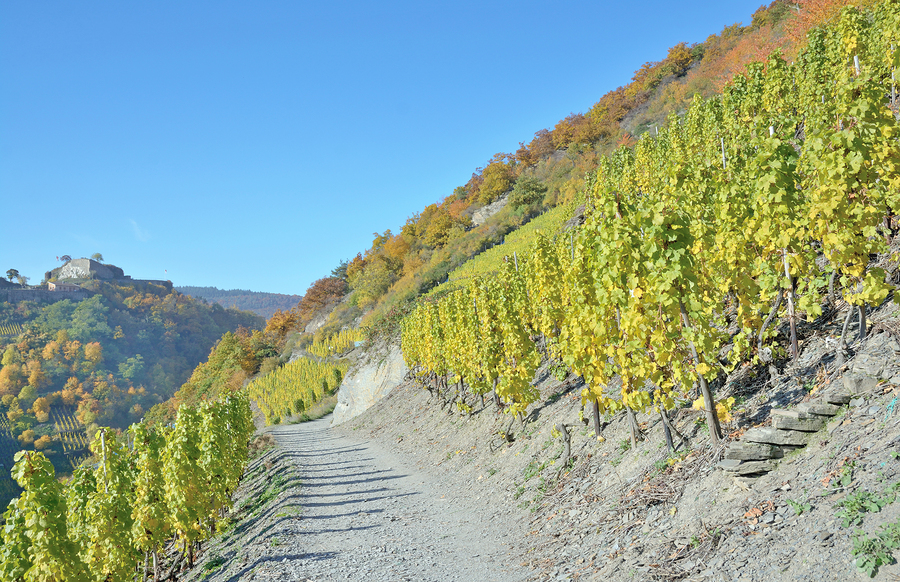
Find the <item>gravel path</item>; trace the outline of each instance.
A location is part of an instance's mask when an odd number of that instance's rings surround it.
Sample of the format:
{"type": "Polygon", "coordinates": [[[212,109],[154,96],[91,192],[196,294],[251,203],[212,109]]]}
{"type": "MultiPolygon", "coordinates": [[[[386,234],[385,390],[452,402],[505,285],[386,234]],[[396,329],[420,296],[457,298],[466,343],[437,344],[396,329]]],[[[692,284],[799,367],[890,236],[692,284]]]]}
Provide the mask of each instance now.
{"type": "Polygon", "coordinates": [[[249,491],[243,506],[252,506],[253,499],[265,496],[266,484],[284,483],[274,500],[243,519],[240,526],[222,540],[214,541],[204,556],[205,563],[226,562],[222,569],[201,565],[196,569],[209,575],[205,580],[235,582],[239,580],[292,580],[441,581],[466,580],[513,582],[528,579],[528,570],[520,566],[521,556],[511,555],[504,541],[514,542],[514,536],[497,520],[490,521],[484,508],[467,506],[442,483],[382,446],[329,429],[330,416],[318,421],[269,429],[281,447],[258,460],[248,473],[258,472],[256,491],[249,491]]]}

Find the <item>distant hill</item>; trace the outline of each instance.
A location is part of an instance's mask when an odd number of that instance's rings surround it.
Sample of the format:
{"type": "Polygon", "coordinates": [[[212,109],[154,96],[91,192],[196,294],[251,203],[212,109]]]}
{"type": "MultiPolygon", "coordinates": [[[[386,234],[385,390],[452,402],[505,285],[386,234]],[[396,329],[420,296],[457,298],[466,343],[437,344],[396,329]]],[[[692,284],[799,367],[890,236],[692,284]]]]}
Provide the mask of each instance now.
{"type": "Polygon", "coordinates": [[[174,288],[181,293],[197,298],[201,298],[210,303],[218,303],[224,307],[235,307],[240,310],[251,311],[268,319],[277,309],[285,310],[293,308],[303,297],[299,295],[290,295],[274,293],[256,292],[248,290],[224,290],[213,287],[179,286],[174,288]]]}

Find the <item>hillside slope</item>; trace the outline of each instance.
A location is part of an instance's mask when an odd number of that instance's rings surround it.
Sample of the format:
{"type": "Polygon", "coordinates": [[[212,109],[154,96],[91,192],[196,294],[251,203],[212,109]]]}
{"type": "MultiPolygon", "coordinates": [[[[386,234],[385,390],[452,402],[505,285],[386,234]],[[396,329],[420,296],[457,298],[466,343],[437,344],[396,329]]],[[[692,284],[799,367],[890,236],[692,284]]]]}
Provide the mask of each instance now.
{"type": "MultiPolygon", "coordinates": [[[[626,413],[605,416],[600,442],[586,425],[571,424],[580,411],[580,380],[571,376],[559,382],[543,366],[536,379],[544,404],[532,410],[524,425],[496,411],[491,402],[469,416],[438,408],[429,393],[408,381],[360,416],[334,429],[338,434],[359,437],[392,447],[437,476],[447,497],[491,499],[494,515],[519,535],[521,562],[534,568],[534,579],[661,580],[839,580],[862,579],[855,566],[867,564],[854,553],[879,531],[900,521],[900,505],[893,494],[900,488],[900,420],[894,410],[900,388],[896,306],[889,302],[873,315],[873,324],[883,331],[854,346],[854,356],[836,369],[832,352],[841,317],[839,313],[807,335],[798,365],[780,370],[763,366],[741,370],[729,377],[723,396],[735,396],[740,401],[722,446],[711,450],[699,410],[682,409],[674,424],[689,442],[673,454],[667,451],[659,416],[637,415],[647,439],[631,450],[626,413]],[[850,382],[861,388],[823,430],[807,434],[805,447],[784,447],[784,458],[771,473],[735,477],[715,468],[730,444],[752,426],[769,426],[773,408],[789,408],[850,382]],[[563,440],[553,429],[560,423],[569,424],[573,462],[563,467],[563,440]],[[875,498],[883,506],[880,511],[863,502],[875,498]]],[[[887,563],[877,569],[877,580],[893,579],[900,567],[887,563]]],[[[896,538],[888,538],[887,556],[900,545],[896,538]]]]}
{"type": "Polygon", "coordinates": [[[250,311],[268,319],[278,310],[286,311],[294,307],[304,298],[298,295],[258,292],[247,290],[225,290],[214,287],[178,286],[174,288],[179,292],[210,303],[216,303],[226,308],[233,308],[244,311],[250,311]]]}

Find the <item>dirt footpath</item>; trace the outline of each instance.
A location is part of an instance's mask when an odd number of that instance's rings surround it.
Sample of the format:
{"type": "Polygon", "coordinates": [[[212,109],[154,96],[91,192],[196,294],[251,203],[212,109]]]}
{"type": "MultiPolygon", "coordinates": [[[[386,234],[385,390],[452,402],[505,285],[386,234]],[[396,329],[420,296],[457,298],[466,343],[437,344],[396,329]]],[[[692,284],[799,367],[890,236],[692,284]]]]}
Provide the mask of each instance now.
{"type": "Polygon", "coordinates": [[[484,508],[464,504],[462,496],[447,494],[447,486],[375,442],[329,429],[330,417],[312,422],[269,429],[280,445],[251,463],[236,506],[238,525],[221,539],[213,541],[189,579],[235,582],[241,580],[282,580],[453,581],[525,581],[529,572],[507,548],[521,533],[489,517],[484,508]]]}

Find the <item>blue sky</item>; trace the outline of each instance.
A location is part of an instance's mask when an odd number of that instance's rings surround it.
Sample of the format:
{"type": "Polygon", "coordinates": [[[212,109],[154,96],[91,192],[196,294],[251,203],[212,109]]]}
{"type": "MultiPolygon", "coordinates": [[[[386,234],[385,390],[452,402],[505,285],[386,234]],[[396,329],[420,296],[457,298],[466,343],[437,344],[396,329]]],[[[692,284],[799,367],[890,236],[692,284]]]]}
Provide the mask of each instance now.
{"type": "Polygon", "coordinates": [[[175,285],[201,285],[299,294],[343,260],[371,246],[373,232],[397,231],[407,217],[449,194],[497,152],[509,152],[572,112],[584,112],[606,92],[626,83],[643,62],[659,60],[677,42],[697,42],[735,22],[747,23],[761,1],[503,2],[180,2],[156,0],[152,2],[4,2],[0,14],[0,274],[13,267],[37,283],[60,255],[85,256],[98,252],[136,278],[171,279],[175,285]]]}

